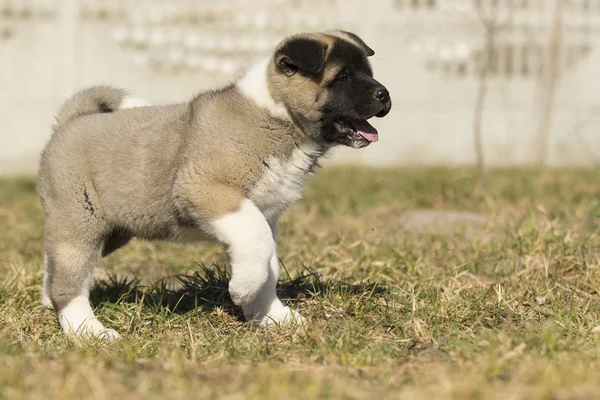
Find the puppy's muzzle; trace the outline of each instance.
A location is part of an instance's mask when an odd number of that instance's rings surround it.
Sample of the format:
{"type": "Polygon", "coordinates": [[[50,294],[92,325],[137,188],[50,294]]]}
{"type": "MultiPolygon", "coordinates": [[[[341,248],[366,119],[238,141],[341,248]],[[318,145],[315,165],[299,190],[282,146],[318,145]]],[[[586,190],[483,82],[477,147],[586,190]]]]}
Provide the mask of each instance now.
{"type": "Polygon", "coordinates": [[[390,95],[388,90],[383,86],[379,86],[374,90],[373,95],[382,105],[382,110],[374,116],[379,117],[383,117],[387,115],[391,109],[391,104],[392,106],[390,95]]]}

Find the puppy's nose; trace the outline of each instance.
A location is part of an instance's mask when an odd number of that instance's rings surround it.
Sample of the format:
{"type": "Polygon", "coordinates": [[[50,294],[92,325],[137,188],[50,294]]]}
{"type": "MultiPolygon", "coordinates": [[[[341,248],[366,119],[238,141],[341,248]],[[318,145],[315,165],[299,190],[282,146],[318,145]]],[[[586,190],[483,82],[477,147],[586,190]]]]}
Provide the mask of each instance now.
{"type": "Polygon", "coordinates": [[[378,87],[374,92],[374,97],[381,101],[381,102],[386,103],[389,101],[390,97],[388,90],[384,87],[378,87]]]}

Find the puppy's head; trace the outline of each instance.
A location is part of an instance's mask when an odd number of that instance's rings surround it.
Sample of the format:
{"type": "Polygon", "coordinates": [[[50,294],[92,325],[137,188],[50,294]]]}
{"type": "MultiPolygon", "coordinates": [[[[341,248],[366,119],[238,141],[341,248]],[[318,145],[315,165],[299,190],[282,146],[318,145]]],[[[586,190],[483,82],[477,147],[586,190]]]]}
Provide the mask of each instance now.
{"type": "Polygon", "coordinates": [[[373,117],[383,117],[391,110],[391,101],[388,89],[373,78],[373,71],[367,58],[375,53],[356,35],[343,31],[330,31],[328,32],[296,35],[286,39],[276,47],[268,74],[268,79],[274,101],[283,103],[294,120],[315,140],[325,142],[331,145],[340,144],[356,148],[364,147],[378,139],[378,132],[366,121],[373,117]]]}

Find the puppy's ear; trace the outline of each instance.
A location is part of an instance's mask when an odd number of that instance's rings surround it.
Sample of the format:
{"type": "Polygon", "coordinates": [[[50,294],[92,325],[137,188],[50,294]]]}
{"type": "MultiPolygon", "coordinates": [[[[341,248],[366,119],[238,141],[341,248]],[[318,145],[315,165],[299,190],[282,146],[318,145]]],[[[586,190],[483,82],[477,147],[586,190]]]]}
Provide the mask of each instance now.
{"type": "Polygon", "coordinates": [[[354,43],[356,45],[369,57],[374,55],[375,54],[374,50],[369,47],[359,36],[353,33],[341,30],[337,30],[334,32],[336,32],[343,36],[354,43]]]}
{"type": "Polygon", "coordinates": [[[275,52],[274,60],[277,67],[287,74],[292,74],[299,70],[313,74],[317,74],[322,71],[325,63],[326,55],[328,44],[315,38],[297,37],[285,41],[275,52]]]}

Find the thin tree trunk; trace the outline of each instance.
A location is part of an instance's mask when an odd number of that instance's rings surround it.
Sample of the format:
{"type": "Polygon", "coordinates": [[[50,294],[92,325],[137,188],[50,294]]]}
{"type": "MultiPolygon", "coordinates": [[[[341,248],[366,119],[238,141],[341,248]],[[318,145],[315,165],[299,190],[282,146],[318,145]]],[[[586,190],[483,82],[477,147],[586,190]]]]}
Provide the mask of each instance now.
{"type": "Polygon", "coordinates": [[[542,167],[547,166],[548,148],[554,101],[556,86],[560,65],[559,58],[562,39],[562,14],[565,2],[564,0],[555,0],[555,7],[553,21],[548,42],[546,46],[542,70],[541,89],[542,95],[539,116],[538,128],[536,138],[537,151],[536,154],[536,161],[538,166],[542,167]]]}
{"type": "Polygon", "coordinates": [[[476,160],[477,177],[476,184],[478,190],[485,189],[486,184],[485,173],[485,159],[483,145],[482,134],[483,114],[488,88],[488,77],[493,55],[494,41],[494,27],[485,27],[486,31],[486,37],[485,46],[481,68],[479,75],[480,80],[475,103],[473,127],[473,135],[476,160]]]}

